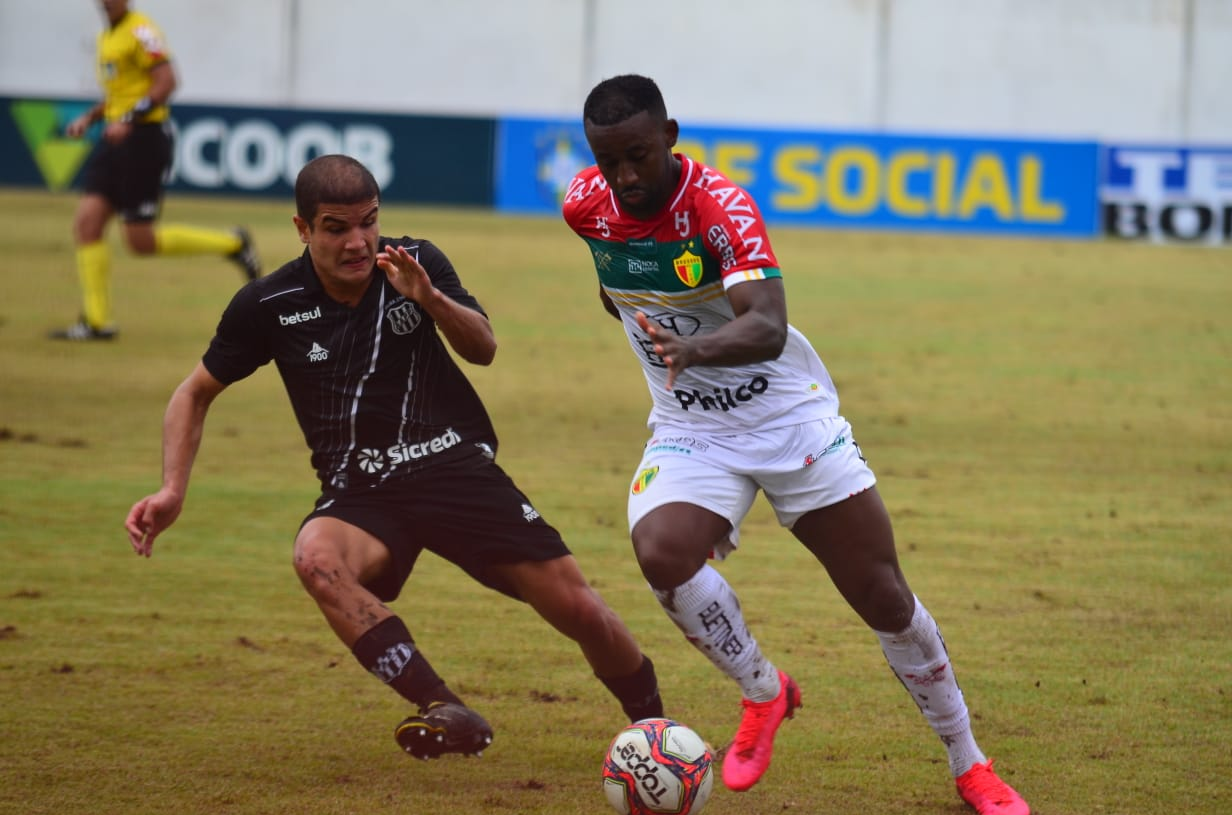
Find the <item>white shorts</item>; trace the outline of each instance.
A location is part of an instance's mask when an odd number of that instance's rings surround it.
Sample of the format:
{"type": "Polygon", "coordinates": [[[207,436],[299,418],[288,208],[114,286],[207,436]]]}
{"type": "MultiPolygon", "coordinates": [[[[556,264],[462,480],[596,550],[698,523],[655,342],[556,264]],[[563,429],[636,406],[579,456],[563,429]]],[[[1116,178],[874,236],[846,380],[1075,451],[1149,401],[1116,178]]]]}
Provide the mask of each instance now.
{"type": "Polygon", "coordinates": [[[648,443],[631,485],[628,502],[628,522],[631,530],[643,516],[662,505],[681,501],[702,507],[727,519],[732,528],[727,545],[716,548],[715,557],[720,560],[738,545],[740,524],[752,506],[759,489],[764,492],[781,525],[790,529],[804,513],[834,504],[872,487],[876,480],[853,438],[851,426],[841,415],[774,429],[742,434],[704,435],[684,427],[659,427],[648,443]]]}

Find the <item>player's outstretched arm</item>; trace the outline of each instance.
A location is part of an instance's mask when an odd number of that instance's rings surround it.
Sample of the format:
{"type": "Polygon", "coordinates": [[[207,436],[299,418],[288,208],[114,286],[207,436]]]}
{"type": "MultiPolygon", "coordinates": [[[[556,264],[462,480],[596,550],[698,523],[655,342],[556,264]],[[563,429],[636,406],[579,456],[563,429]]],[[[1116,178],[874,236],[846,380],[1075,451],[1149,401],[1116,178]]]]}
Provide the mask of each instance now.
{"type": "Polygon", "coordinates": [[[182,509],[192,468],[202,437],[206,415],[211,403],[226,386],[211,375],[199,362],[195,369],[173,393],[164,416],[163,433],[163,484],[159,491],[142,499],[132,506],[125,523],[131,545],[137,554],[147,557],[151,556],[154,540],[177,519],[182,509]]]}
{"type": "Polygon", "coordinates": [[[416,302],[430,315],[449,344],[461,357],[472,364],[487,365],[493,361],[497,345],[491,325],[485,315],[458,303],[434,287],[426,271],[404,247],[387,246],[377,256],[377,264],[386,274],[390,282],[400,293],[416,302]]]}
{"type": "Polygon", "coordinates": [[[100,101],[70,122],[65,129],[65,135],[71,138],[82,138],[90,127],[96,122],[101,120],[103,116],[104,104],[100,101]]]}
{"type": "Polygon", "coordinates": [[[136,554],[148,557],[152,554],[154,540],[164,530],[170,526],[179,515],[183,504],[183,500],[164,488],[159,491],[140,500],[131,508],[125,523],[130,542],[136,554]]]}

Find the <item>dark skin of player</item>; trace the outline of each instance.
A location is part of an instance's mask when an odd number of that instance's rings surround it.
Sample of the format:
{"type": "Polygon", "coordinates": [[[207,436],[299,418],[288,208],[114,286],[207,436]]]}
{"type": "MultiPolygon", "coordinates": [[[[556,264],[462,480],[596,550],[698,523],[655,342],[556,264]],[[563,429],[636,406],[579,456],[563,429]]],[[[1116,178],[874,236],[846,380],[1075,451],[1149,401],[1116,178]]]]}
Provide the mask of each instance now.
{"type": "MultiPolygon", "coordinates": [[[[914,596],[900,568],[888,513],[875,487],[833,505],[812,511],[801,517],[790,531],[820,562],[843,597],[869,626],[879,631],[900,631],[909,624],[914,612],[914,596]]],[[[736,318],[721,328],[703,336],[681,337],[638,313],[635,318],[668,369],[667,387],[671,389],[678,374],[692,366],[734,366],[773,360],[781,354],[787,338],[787,306],[782,279],[743,282],[726,290],[736,318]]],[[[682,173],[681,160],[672,153],[680,131],[675,120],[643,111],[611,126],[585,122],[585,132],[598,168],[626,214],[640,220],[653,221],[674,196],[682,173]]],[[[731,533],[729,520],[697,505],[679,502],[658,507],[640,520],[632,531],[632,543],[643,575],[656,590],[667,591],[689,580],[706,562],[715,545],[731,533]]],[[[619,318],[617,308],[600,287],[600,297],[607,312],[619,318]]]]}

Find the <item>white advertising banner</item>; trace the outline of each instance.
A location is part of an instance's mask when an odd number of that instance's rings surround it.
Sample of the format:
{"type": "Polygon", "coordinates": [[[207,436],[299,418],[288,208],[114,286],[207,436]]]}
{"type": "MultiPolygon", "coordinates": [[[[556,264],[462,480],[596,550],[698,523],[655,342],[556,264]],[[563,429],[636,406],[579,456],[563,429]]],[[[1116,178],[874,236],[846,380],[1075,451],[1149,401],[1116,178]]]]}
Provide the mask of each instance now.
{"type": "Polygon", "coordinates": [[[1101,147],[1100,166],[1100,202],[1105,236],[1114,238],[1210,245],[1232,245],[1232,147],[1106,145],[1101,147]]]}

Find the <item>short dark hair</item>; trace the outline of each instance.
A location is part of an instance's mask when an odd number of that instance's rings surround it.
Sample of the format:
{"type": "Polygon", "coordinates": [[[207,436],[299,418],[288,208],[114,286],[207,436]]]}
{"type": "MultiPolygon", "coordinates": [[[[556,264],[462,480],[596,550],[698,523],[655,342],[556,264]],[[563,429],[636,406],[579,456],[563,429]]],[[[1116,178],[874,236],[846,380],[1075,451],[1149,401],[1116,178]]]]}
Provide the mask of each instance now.
{"type": "Polygon", "coordinates": [[[663,97],[656,83],[650,78],[634,74],[626,74],[605,79],[592,89],[585,102],[582,121],[601,126],[614,125],[645,111],[658,118],[667,119],[667,114],[663,97]]]}
{"type": "Polygon", "coordinates": [[[371,172],[359,161],[349,156],[338,154],[328,154],[312,159],[300,170],[295,183],[295,202],[298,216],[311,224],[321,203],[338,204],[357,204],[376,198],[379,203],[380,195],[379,186],[371,172]]]}

